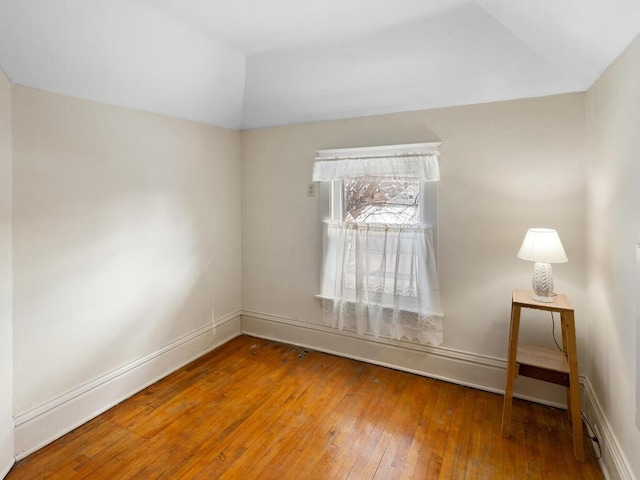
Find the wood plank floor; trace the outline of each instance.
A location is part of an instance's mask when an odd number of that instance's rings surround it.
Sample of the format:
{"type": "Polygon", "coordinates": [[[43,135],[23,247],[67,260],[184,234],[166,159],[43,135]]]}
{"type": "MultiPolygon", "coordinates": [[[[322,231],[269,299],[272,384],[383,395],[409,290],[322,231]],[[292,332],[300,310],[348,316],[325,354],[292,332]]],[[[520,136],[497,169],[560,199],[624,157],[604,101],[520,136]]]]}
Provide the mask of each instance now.
{"type": "Polygon", "coordinates": [[[589,455],[584,465],[573,458],[570,426],[563,411],[519,400],[514,401],[512,438],[504,439],[500,432],[502,396],[346,359],[242,335],[148,388],[15,465],[6,480],[39,479],[304,479],[603,479],[596,460],[589,455]]]}

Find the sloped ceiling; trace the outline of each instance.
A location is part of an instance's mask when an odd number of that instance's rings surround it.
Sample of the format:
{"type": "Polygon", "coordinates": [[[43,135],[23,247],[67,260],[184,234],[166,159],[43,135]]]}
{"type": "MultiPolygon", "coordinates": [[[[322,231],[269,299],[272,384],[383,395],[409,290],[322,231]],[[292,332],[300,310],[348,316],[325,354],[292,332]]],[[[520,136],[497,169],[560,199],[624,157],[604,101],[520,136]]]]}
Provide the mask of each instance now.
{"type": "Polygon", "coordinates": [[[0,65],[13,83],[92,100],[139,109],[235,129],[242,129],[512,99],[586,90],[640,32],[640,1],[636,0],[321,0],[102,0],[1,0],[0,5],[0,65]]]}

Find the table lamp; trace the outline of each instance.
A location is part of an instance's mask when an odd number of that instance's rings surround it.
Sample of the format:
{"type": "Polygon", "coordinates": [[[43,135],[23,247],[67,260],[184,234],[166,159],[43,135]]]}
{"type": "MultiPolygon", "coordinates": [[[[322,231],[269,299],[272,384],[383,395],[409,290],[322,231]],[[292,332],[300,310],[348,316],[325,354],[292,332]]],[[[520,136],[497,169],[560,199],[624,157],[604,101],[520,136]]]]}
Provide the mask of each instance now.
{"type": "Polygon", "coordinates": [[[567,263],[568,259],[561,243],[560,239],[556,230],[545,228],[531,228],[527,232],[517,257],[524,260],[535,262],[532,281],[532,285],[534,293],[532,298],[537,301],[547,303],[553,302],[553,292],[554,288],[551,263],[567,263]]]}

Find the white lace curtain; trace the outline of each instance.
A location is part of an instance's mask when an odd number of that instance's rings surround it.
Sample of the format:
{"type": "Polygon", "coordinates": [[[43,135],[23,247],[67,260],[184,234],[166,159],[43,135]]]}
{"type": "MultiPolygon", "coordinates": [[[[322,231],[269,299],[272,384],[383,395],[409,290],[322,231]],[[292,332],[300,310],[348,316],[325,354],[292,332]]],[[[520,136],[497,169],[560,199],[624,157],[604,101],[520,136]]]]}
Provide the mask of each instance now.
{"type": "Polygon", "coordinates": [[[355,330],[362,335],[366,333],[394,339],[403,338],[436,345],[442,343],[442,318],[431,228],[407,225],[354,224],[335,222],[326,222],[326,243],[321,296],[323,304],[323,315],[325,323],[337,329],[355,330]]]}
{"type": "MultiPolygon", "coordinates": [[[[325,222],[324,262],[320,297],[323,304],[323,319],[326,324],[339,329],[355,330],[359,333],[396,339],[407,339],[427,344],[439,345],[443,341],[440,295],[431,227],[422,225],[351,223],[335,219],[325,222]]],[[[421,147],[418,151],[414,146],[389,147],[381,153],[379,148],[373,151],[360,149],[320,152],[314,167],[314,180],[333,181],[369,175],[397,178],[411,177],[429,181],[439,180],[437,149],[421,147]]]]}

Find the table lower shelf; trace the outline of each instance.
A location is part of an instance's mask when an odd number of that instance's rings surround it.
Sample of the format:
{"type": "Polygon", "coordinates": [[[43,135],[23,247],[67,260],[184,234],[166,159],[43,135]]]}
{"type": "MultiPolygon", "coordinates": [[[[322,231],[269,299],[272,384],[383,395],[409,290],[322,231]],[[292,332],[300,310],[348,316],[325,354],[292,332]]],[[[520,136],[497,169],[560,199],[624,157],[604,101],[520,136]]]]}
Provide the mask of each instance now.
{"type": "Polygon", "coordinates": [[[565,386],[570,386],[569,365],[564,353],[560,351],[538,346],[519,344],[516,359],[518,375],[537,379],[565,386]]]}

